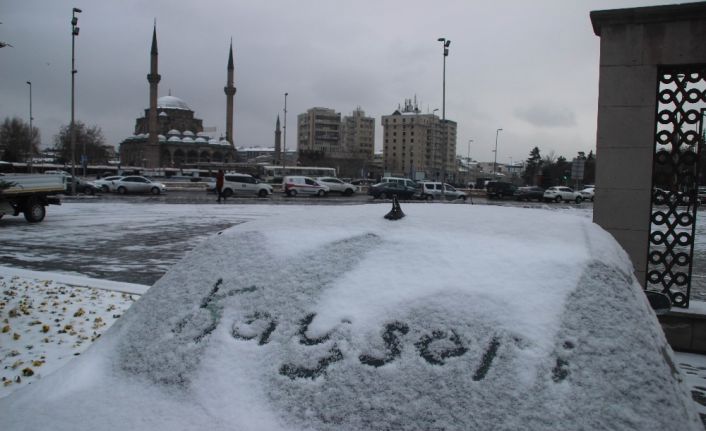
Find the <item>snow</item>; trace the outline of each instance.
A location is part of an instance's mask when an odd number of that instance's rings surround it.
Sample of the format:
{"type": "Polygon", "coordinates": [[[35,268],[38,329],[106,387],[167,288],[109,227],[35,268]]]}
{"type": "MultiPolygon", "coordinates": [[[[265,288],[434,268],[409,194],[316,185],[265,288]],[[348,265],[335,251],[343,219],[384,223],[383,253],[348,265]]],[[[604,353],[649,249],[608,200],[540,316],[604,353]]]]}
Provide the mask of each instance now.
{"type": "Polygon", "coordinates": [[[60,368],[81,353],[123,314],[137,297],[125,292],[126,284],[114,283],[55,274],[44,274],[37,272],[0,267],[0,355],[0,397],[7,396],[19,387],[36,382],[60,368]],[[78,282],[80,286],[96,285],[103,288],[81,288],[67,284],[67,282],[78,282]],[[105,287],[115,287],[124,292],[106,291],[105,287]]]}
{"type": "Polygon", "coordinates": [[[157,282],[90,349],[58,371],[0,400],[3,429],[148,429],[153,430],[208,429],[244,430],[365,429],[703,429],[683,381],[674,364],[674,357],[633,275],[630,261],[611,236],[584,218],[555,211],[463,205],[422,204],[403,206],[406,218],[393,222],[383,219],[387,205],[289,207],[279,215],[240,224],[202,242],[157,282]]]}

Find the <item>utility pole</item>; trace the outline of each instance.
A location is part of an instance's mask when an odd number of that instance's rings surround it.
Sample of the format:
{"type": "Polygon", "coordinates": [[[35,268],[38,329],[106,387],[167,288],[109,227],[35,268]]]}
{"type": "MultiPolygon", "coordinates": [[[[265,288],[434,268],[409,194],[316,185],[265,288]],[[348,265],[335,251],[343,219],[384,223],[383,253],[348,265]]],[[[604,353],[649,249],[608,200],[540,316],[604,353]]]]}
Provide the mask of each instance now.
{"type": "MultiPolygon", "coordinates": [[[[75,68],[75,38],[79,33],[79,27],[77,26],[78,18],[76,17],[76,13],[82,13],[81,9],[74,7],[73,9],[71,22],[72,30],[72,47],[71,70],[71,120],[70,124],[71,146],[71,163],[72,185],[72,195],[76,194],[75,162],[75,144],[76,138],[74,117],[75,109],[75,75],[77,72],[75,68]]],[[[84,143],[84,154],[85,152],[85,141],[84,143]]],[[[84,167],[84,177],[85,175],[85,165],[84,167]]]]}

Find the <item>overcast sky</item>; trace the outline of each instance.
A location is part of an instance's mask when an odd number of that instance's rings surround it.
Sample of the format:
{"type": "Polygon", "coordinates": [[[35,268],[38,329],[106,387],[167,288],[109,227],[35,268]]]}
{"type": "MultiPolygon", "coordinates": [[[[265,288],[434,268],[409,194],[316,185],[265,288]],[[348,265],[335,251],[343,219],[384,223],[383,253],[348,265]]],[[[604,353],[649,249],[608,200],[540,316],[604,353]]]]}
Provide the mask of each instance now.
{"type": "Polygon", "coordinates": [[[287,147],[293,147],[296,137],[296,116],[314,106],[329,107],[347,116],[358,106],[376,120],[376,149],[382,149],[380,116],[391,114],[407,98],[416,97],[423,112],[442,107],[443,51],[440,36],[452,40],[446,66],[446,117],[458,123],[457,153],[466,156],[470,144],[471,158],[492,162],[496,131],[499,127],[498,162],[525,160],[534,145],[545,155],[551,152],[571,159],[577,152],[595,150],[599,49],[599,38],[592,32],[589,11],[672,3],[668,1],[613,0],[460,1],[372,0],[271,1],[207,0],[197,2],[156,0],[86,1],[0,0],[0,40],[13,46],[0,49],[0,117],[29,118],[29,84],[31,80],[34,123],[40,130],[43,146],[51,146],[60,126],[70,122],[71,8],[81,7],[76,42],[76,119],[103,129],[107,143],[116,146],[134,132],[135,121],[149,105],[149,55],[153,23],[156,18],[159,51],[160,97],[170,92],[185,101],[206,126],[216,126],[218,136],[225,133],[225,87],[228,47],[232,36],[235,62],[235,146],[273,146],[276,116],[283,116],[284,95],[287,91],[287,147]]]}

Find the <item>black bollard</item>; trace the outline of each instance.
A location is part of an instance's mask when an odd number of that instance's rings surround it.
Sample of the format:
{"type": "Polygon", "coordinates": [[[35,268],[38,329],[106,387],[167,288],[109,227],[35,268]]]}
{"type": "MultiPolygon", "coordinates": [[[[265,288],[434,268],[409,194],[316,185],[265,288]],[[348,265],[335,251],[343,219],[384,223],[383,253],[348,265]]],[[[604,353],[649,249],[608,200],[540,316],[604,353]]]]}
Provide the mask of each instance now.
{"type": "Polygon", "coordinates": [[[393,195],[392,209],[383,217],[389,220],[398,220],[404,217],[405,215],[401,208],[401,207],[397,198],[397,195],[393,195]]]}

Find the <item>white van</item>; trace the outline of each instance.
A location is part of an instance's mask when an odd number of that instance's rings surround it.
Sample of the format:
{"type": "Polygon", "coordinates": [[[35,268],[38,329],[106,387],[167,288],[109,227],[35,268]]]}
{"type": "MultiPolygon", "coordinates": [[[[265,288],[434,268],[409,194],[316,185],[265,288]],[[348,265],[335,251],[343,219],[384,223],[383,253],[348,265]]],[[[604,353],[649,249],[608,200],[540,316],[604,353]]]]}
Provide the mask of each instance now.
{"type": "Polygon", "coordinates": [[[391,182],[403,185],[409,187],[417,187],[417,183],[414,181],[408,178],[398,177],[382,177],[380,183],[391,182]]]}
{"type": "Polygon", "coordinates": [[[326,195],[331,190],[328,186],[321,183],[312,178],[304,176],[285,176],[282,183],[283,187],[283,192],[288,196],[293,197],[299,194],[315,195],[321,197],[326,195]]]}
{"type": "Polygon", "coordinates": [[[262,183],[257,179],[248,174],[236,173],[226,173],[224,176],[224,182],[222,190],[223,195],[227,197],[235,195],[255,195],[259,197],[266,197],[272,194],[273,190],[270,184],[262,183]]]}

